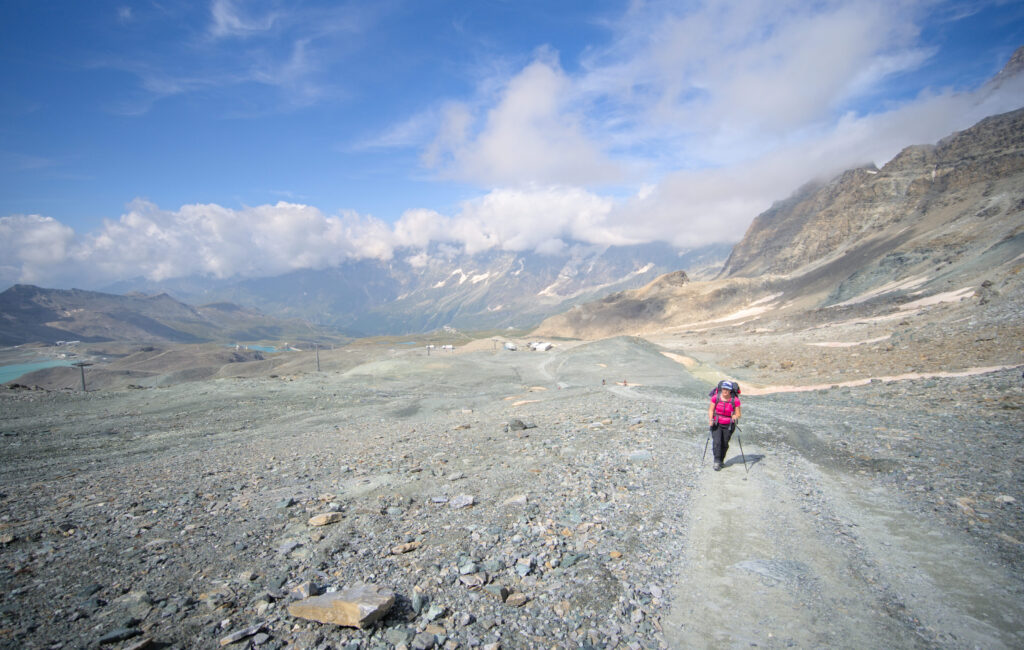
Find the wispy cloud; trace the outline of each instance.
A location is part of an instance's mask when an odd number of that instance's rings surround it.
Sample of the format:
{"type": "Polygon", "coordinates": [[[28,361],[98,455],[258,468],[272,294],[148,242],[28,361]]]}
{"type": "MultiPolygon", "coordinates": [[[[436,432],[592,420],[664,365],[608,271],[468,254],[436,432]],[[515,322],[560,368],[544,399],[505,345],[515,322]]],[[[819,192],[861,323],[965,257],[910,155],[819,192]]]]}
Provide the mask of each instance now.
{"type": "Polygon", "coordinates": [[[237,5],[234,0],[213,0],[211,7],[211,15],[210,34],[217,38],[232,37],[246,37],[270,30],[274,25],[278,17],[276,12],[267,12],[262,15],[245,14],[237,5]]]}
{"type": "Polygon", "coordinates": [[[116,11],[116,20],[123,25],[127,25],[133,22],[134,18],[132,7],[128,6],[119,6],[116,11]]]}
{"type": "MultiPolygon", "coordinates": [[[[352,54],[353,37],[373,22],[374,12],[342,7],[310,7],[300,4],[285,9],[279,6],[257,8],[232,0],[213,0],[209,6],[208,23],[198,24],[183,9],[146,24],[149,30],[170,21],[181,34],[178,39],[167,38],[167,32],[154,32],[154,40],[136,39],[144,47],[127,55],[99,55],[86,64],[91,68],[121,70],[138,78],[137,85],[107,99],[105,104],[112,112],[125,115],[145,115],[157,104],[167,99],[208,91],[239,89],[235,96],[246,97],[244,102],[224,101],[222,107],[209,104],[222,115],[235,117],[287,112],[317,104],[327,98],[337,100],[347,97],[337,72],[352,54]],[[275,93],[260,97],[243,91],[249,85],[273,89],[275,93]]],[[[118,21],[124,25],[137,21],[136,13],[130,6],[118,11],[118,21]]]]}
{"type": "Polygon", "coordinates": [[[49,157],[5,151],[0,151],[0,169],[9,172],[31,171],[45,169],[55,167],[59,162],[49,157]]]}

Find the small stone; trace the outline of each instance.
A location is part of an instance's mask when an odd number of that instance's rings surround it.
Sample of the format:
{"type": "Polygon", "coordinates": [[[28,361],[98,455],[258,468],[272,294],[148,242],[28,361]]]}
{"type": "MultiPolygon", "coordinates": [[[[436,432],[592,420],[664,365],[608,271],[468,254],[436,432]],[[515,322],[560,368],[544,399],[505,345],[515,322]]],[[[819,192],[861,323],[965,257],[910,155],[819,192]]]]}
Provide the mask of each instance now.
{"type": "Polygon", "coordinates": [[[99,644],[102,645],[126,640],[142,634],[139,629],[132,627],[126,627],[124,628],[118,628],[106,634],[99,639],[99,644]]]}
{"type": "Polygon", "coordinates": [[[529,597],[524,594],[520,592],[516,592],[509,595],[505,600],[505,604],[515,607],[520,607],[524,605],[529,601],[529,597]]]}
{"type": "Polygon", "coordinates": [[[281,545],[278,549],[278,553],[282,555],[287,555],[303,544],[295,540],[289,540],[281,544],[281,545]]]}
{"type": "Polygon", "coordinates": [[[103,589],[102,585],[97,583],[93,583],[81,589],[81,590],[75,594],[79,598],[84,599],[88,598],[103,589]]]}
{"type": "Polygon", "coordinates": [[[436,636],[447,636],[447,631],[443,626],[436,624],[432,623],[425,626],[425,631],[435,635],[436,636]]]}
{"type": "Polygon", "coordinates": [[[484,569],[489,572],[494,573],[501,571],[505,566],[504,561],[500,558],[492,558],[485,561],[483,565],[484,569]]]}
{"type": "Polygon", "coordinates": [[[533,557],[527,557],[525,558],[518,558],[515,569],[517,574],[521,577],[525,577],[530,574],[534,565],[533,557]]]}
{"type": "Polygon", "coordinates": [[[528,500],[526,495],[522,494],[518,494],[511,497],[507,499],[503,502],[503,505],[508,506],[523,506],[527,505],[528,500]]]}
{"type": "Polygon", "coordinates": [[[322,587],[311,581],[304,581],[295,587],[290,593],[291,596],[297,600],[319,595],[323,593],[322,587]]]}
{"type": "Polygon", "coordinates": [[[390,549],[391,554],[396,555],[407,553],[420,547],[422,543],[421,541],[414,541],[397,545],[390,549]]]}
{"type": "Polygon", "coordinates": [[[571,604],[566,600],[562,600],[555,604],[552,608],[555,613],[558,617],[563,618],[567,616],[571,610],[571,604]]]}
{"type": "Polygon", "coordinates": [[[996,502],[1006,504],[1010,504],[1015,503],[1016,500],[1013,496],[1005,495],[999,495],[995,500],[996,502]]]}
{"type": "Polygon", "coordinates": [[[412,640],[411,647],[414,650],[430,650],[436,646],[436,637],[434,634],[424,631],[416,635],[412,640]]]}
{"type": "Polygon", "coordinates": [[[343,515],[338,512],[329,512],[325,513],[319,514],[309,519],[308,524],[311,526],[323,526],[339,522],[343,519],[343,515]]]}
{"type": "Polygon", "coordinates": [[[505,601],[508,596],[509,592],[507,588],[501,585],[492,583],[483,587],[483,590],[493,595],[503,602],[505,601]]]}
{"type": "Polygon", "coordinates": [[[613,559],[618,559],[622,557],[622,553],[618,551],[614,551],[609,552],[609,556],[613,559]]]}
{"type": "Polygon", "coordinates": [[[469,588],[478,588],[484,585],[487,577],[485,573],[474,573],[472,574],[464,575],[460,576],[460,581],[469,588]]]}
{"type": "Polygon", "coordinates": [[[393,627],[387,629],[384,634],[384,637],[386,641],[394,646],[407,646],[411,641],[413,637],[413,633],[405,627],[393,627]]]}
{"type": "Polygon", "coordinates": [[[421,613],[423,607],[426,601],[426,599],[423,594],[419,591],[414,591],[413,595],[411,599],[411,605],[413,610],[417,615],[421,613]]]}
{"type": "Polygon", "coordinates": [[[235,632],[220,639],[219,643],[223,646],[231,644],[241,640],[255,635],[263,629],[264,625],[262,622],[258,624],[235,632]]]}
{"type": "Polygon", "coordinates": [[[475,504],[475,498],[471,495],[459,495],[451,499],[448,506],[453,509],[460,509],[469,507],[475,504]]]}
{"type": "Polygon", "coordinates": [[[435,604],[430,606],[425,616],[428,621],[433,621],[445,615],[446,608],[440,605],[435,604]]]}
{"type": "Polygon", "coordinates": [[[342,591],[315,596],[289,605],[288,610],[292,616],[320,622],[352,627],[363,628],[382,618],[394,603],[396,595],[391,590],[377,585],[358,584],[353,587],[342,591]]]}
{"type": "Polygon", "coordinates": [[[122,608],[134,617],[140,619],[144,619],[148,615],[152,608],[152,603],[148,594],[144,591],[136,591],[129,592],[113,600],[113,604],[122,608]]]}

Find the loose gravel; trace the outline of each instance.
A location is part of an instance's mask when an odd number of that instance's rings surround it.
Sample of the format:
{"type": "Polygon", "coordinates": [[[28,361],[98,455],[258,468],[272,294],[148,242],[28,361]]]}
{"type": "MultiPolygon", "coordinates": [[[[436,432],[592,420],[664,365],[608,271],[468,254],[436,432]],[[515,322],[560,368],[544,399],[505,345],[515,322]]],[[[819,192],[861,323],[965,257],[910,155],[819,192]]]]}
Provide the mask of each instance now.
{"type": "Polygon", "coordinates": [[[347,371],[215,380],[151,388],[88,392],[4,389],[0,397],[3,454],[0,463],[0,645],[22,648],[213,648],[430,648],[656,648],[679,647],[685,639],[771,647],[832,640],[842,647],[843,622],[827,612],[835,602],[868,598],[872,625],[858,637],[905,646],[970,647],[979,637],[1007,647],[1021,644],[1022,512],[1021,373],[1014,372],[746,398],[741,438],[747,453],[716,474],[703,462],[707,387],[642,339],[621,338],[586,344],[564,344],[549,353],[490,351],[427,357],[417,351],[383,352],[379,360],[347,371]],[[939,543],[964,554],[965,562],[987,557],[996,594],[974,604],[1010,603],[1001,623],[992,611],[983,631],[963,622],[957,599],[916,595],[913,571],[899,559],[916,544],[939,543]],[[382,620],[368,629],[344,628],[292,617],[286,605],[311,592],[340,590],[361,582],[386,586],[397,600],[382,620]],[[753,602],[763,608],[756,622],[712,635],[703,602],[741,610],[753,602]],[[905,512],[909,535],[941,535],[937,540],[903,539],[874,528],[881,506],[905,512]],[[714,575],[698,555],[712,542],[748,549],[714,575]],[[769,548],[811,548],[810,541],[836,550],[832,565],[780,557],[769,548]],[[758,510],[711,529],[712,515],[756,501],[758,510]],[[752,516],[773,527],[746,547],[741,543],[752,516]],[[747,596],[724,590],[737,576],[762,583],[747,596]],[[790,633],[794,616],[804,617],[812,636],[790,633]],[[801,615],[784,608],[780,592],[807,608],[801,615]],[[311,517],[339,512],[336,523],[312,526],[311,517]]]}

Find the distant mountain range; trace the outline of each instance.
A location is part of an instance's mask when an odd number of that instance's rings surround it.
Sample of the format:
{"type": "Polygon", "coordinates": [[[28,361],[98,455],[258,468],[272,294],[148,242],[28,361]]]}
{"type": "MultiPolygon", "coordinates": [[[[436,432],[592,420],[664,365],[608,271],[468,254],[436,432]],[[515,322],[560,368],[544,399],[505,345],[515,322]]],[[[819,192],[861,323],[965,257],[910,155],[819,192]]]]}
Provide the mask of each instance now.
{"type": "Polygon", "coordinates": [[[216,303],[194,308],[165,294],[154,295],[118,295],[73,289],[69,290],[45,289],[28,285],[16,285],[0,294],[0,345],[16,345],[29,342],[55,343],[62,340],[78,340],[86,342],[113,341],[136,341],[185,343],[278,340],[298,341],[311,340],[338,340],[338,336],[302,322],[275,318],[227,303],[216,303]]]}
{"type": "Polygon", "coordinates": [[[107,288],[111,292],[165,292],[189,303],[228,302],[249,306],[276,317],[300,319],[318,327],[329,328],[353,336],[361,336],[432,331],[447,326],[469,330],[533,327],[546,317],[577,304],[618,291],[642,286],[664,273],[683,268],[696,277],[709,277],[719,271],[732,246],[721,244],[684,252],[662,243],[628,246],[597,246],[574,243],[555,256],[494,250],[467,256],[435,247],[416,257],[413,251],[399,251],[391,261],[365,260],[351,261],[330,269],[297,271],[276,277],[220,280],[193,277],[153,284],[144,280],[120,283],[107,288]]]}
{"type": "Polygon", "coordinates": [[[99,341],[140,341],[193,343],[213,341],[337,341],[339,337],[426,332],[448,326],[460,329],[527,328],[574,305],[610,293],[641,286],[662,274],[685,265],[699,274],[714,274],[726,258],[730,247],[721,244],[683,253],[663,244],[611,247],[573,245],[562,256],[499,252],[446,256],[437,250],[418,266],[402,255],[389,262],[363,260],[328,269],[299,271],[276,277],[217,281],[204,278],[189,278],[157,284],[141,281],[122,283],[105,292],[47,289],[20,284],[0,294],[0,345],[66,340],[99,341]]]}

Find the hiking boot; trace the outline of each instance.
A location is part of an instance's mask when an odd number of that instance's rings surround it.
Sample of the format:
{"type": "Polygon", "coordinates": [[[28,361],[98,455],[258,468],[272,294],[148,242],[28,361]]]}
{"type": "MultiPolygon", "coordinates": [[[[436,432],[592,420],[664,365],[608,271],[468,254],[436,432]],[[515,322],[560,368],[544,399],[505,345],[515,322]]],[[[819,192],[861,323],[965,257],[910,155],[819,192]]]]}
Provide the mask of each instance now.
{"type": "Polygon", "coordinates": [[[715,461],[713,467],[714,471],[720,471],[722,468],[722,463],[719,461],[715,461]]]}

